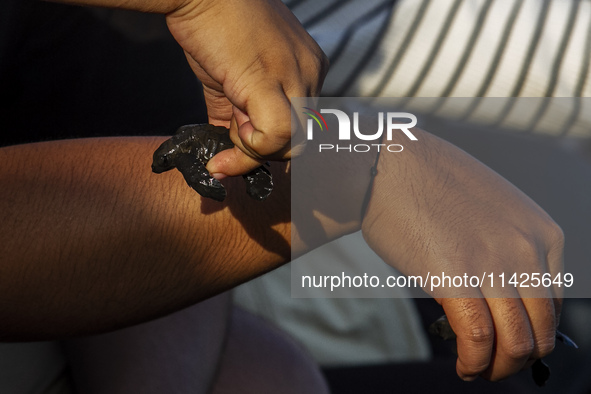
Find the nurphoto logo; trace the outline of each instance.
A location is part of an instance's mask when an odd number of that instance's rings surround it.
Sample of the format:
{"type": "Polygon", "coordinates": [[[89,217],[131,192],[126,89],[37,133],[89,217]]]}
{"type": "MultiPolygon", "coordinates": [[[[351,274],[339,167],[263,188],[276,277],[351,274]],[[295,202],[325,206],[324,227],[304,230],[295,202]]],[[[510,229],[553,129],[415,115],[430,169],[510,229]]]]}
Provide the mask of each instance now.
{"type": "Polygon", "coordinates": [[[359,112],[353,112],[353,122],[348,115],[343,111],[336,109],[320,109],[320,112],[309,107],[304,107],[305,111],[303,113],[308,116],[306,128],[307,140],[314,140],[314,128],[318,129],[322,132],[330,133],[326,120],[322,114],[331,114],[335,116],[338,122],[338,141],[350,141],[352,137],[352,132],[357,139],[364,141],[372,141],[378,143],[352,144],[333,144],[323,143],[319,144],[319,152],[328,151],[367,152],[371,150],[375,150],[379,151],[383,147],[390,152],[402,152],[403,146],[399,144],[391,144],[385,143],[393,140],[394,131],[401,131],[410,141],[417,141],[417,139],[410,130],[417,125],[417,119],[414,114],[403,112],[377,112],[378,122],[377,131],[361,130],[359,112]],[[403,123],[399,120],[407,120],[403,123]],[[384,131],[386,140],[384,143],[384,131]]]}

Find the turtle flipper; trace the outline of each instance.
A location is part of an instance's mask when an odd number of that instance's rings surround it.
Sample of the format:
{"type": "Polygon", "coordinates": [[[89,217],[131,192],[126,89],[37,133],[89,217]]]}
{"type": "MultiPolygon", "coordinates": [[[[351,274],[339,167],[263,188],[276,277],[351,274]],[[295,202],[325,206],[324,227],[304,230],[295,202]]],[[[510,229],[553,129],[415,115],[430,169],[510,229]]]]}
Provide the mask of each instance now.
{"type": "Polygon", "coordinates": [[[226,196],[226,191],[221,182],[211,176],[202,162],[198,158],[191,154],[183,153],[176,158],[176,166],[183,176],[188,185],[200,194],[201,196],[213,199],[220,202],[224,200],[226,196]]]}
{"type": "Polygon", "coordinates": [[[248,195],[256,200],[261,201],[265,199],[269,196],[273,189],[273,185],[272,176],[270,172],[263,165],[246,174],[242,176],[246,184],[246,190],[248,195]]]}
{"type": "MultiPolygon", "coordinates": [[[[161,173],[176,168],[182,173],[188,185],[204,197],[211,198],[217,201],[223,201],[227,195],[225,189],[219,181],[212,177],[205,167],[210,159],[216,154],[224,150],[234,147],[229,135],[229,130],[223,127],[206,124],[193,124],[180,127],[173,136],[160,145],[153,155],[152,172],[161,173]]],[[[266,199],[273,189],[272,177],[269,171],[262,166],[243,176],[246,183],[247,193],[253,198],[260,201],[266,199]]]]}
{"type": "Polygon", "coordinates": [[[546,384],[549,379],[551,374],[549,366],[541,359],[537,359],[531,367],[532,377],[534,381],[538,387],[542,387],[546,384]]]}

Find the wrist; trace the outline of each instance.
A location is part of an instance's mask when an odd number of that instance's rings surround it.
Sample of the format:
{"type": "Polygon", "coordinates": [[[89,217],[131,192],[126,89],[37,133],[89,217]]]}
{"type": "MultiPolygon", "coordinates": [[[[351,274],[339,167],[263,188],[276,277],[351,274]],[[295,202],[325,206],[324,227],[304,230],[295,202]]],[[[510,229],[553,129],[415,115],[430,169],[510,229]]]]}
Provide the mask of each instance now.
{"type": "MultiPolygon", "coordinates": [[[[417,169],[426,164],[419,159],[429,156],[427,147],[432,147],[432,135],[414,127],[411,132],[420,140],[422,144],[405,144],[403,152],[393,153],[386,151],[382,152],[377,163],[376,174],[361,227],[364,238],[370,247],[386,261],[393,261],[400,262],[399,256],[407,252],[404,245],[400,244],[393,248],[393,244],[400,240],[407,238],[409,233],[420,231],[416,226],[416,218],[408,215],[416,211],[416,207],[423,198],[416,192],[420,189],[413,186],[414,180],[421,182],[428,181],[422,178],[417,169]]],[[[419,246],[412,243],[406,243],[411,248],[419,246]]],[[[402,269],[401,265],[395,268],[402,269]]],[[[412,250],[408,251],[412,255],[412,250]]]]}
{"type": "MultiPolygon", "coordinates": [[[[370,169],[374,165],[376,157],[375,153],[353,153],[340,151],[320,152],[317,145],[310,144],[304,153],[291,161],[292,197],[292,249],[296,255],[312,249],[330,241],[361,229],[362,219],[360,213],[371,181],[370,169]]],[[[324,136],[320,136],[317,142],[322,145],[324,136]]]]}

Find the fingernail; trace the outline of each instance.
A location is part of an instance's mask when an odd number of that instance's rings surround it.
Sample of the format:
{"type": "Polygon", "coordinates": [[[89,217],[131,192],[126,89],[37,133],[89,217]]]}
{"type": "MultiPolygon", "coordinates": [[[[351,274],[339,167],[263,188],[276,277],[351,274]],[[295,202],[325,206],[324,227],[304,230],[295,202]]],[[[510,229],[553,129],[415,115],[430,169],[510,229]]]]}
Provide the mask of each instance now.
{"type": "Polygon", "coordinates": [[[474,381],[477,377],[477,375],[466,375],[462,377],[461,376],[462,380],[467,381],[474,381]]]}
{"type": "Polygon", "coordinates": [[[211,174],[213,178],[218,179],[216,180],[221,180],[227,177],[227,175],[222,173],[214,173],[212,174],[211,174]]]}

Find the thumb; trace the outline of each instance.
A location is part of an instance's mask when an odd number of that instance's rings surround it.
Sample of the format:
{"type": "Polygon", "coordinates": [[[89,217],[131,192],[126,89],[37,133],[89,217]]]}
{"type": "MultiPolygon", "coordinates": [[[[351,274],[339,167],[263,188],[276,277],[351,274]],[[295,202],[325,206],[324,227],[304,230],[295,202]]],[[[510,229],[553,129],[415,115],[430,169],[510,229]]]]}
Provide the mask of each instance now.
{"type": "Polygon", "coordinates": [[[212,157],[207,164],[206,168],[215,178],[220,179],[226,176],[236,176],[245,174],[259,167],[265,161],[255,159],[247,155],[239,147],[235,146],[233,148],[222,151],[212,157]]]}

